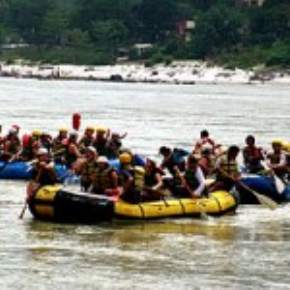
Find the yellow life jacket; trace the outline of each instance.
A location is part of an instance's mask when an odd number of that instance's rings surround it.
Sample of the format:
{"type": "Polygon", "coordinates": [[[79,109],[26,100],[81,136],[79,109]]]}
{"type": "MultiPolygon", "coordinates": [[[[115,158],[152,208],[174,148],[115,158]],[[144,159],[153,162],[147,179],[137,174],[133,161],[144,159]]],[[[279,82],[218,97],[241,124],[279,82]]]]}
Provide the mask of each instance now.
{"type": "Polygon", "coordinates": [[[231,160],[229,161],[227,157],[228,156],[224,156],[222,157],[221,158],[220,167],[223,172],[227,173],[227,174],[232,176],[238,174],[239,172],[238,165],[236,161],[231,160]]]}
{"type": "Polygon", "coordinates": [[[135,189],[136,189],[140,191],[144,188],[145,182],[145,169],[143,167],[139,166],[134,166],[133,171],[134,169],[134,183],[135,189]]]}

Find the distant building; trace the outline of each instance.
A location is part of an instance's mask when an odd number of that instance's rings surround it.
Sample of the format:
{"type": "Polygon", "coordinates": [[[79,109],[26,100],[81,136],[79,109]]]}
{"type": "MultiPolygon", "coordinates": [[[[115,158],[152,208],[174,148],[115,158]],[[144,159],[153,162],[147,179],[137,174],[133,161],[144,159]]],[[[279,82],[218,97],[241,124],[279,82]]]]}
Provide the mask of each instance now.
{"type": "Polygon", "coordinates": [[[191,36],[192,32],[195,28],[196,25],[194,21],[190,20],[184,20],[176,23],[176,27],[177,35],[181,38],[186,42],[192,41],[191,40],[191,36]]]}

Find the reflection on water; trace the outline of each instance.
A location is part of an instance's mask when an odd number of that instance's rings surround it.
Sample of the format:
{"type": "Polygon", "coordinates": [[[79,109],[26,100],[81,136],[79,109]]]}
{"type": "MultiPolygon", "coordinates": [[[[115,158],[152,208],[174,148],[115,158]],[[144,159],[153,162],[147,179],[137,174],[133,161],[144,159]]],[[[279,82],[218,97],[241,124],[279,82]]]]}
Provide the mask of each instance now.
{"type": "MultiPolygon", "coordinates": [[[[288,289],[290,284],[289,266],[290,262],[290,214],[288,205],[273,211],[259,207],[240,207],[237,215],[208,220],[180,219],[167,219],[159,221],[117,221],[96,225],[74,225],[45,223],[33,220],[27,211],[24,221],[17,218],[23,206],[24,182],[0,181],[0,289],[204,289],[272,289],[288,289]]],[[[208,127],[220,142],[242,144],[245,134],[252,133],[257,135],[260,144],[265,144],[274,137],[285,136],[289,133],[289,87],[261,86],[176,86],[82,82],[38,82],[34,80],[22,80],[0,79],[0,100],[6,105],[1,108],[0,117],[5,130],[11,123],[20,123],[24,132],[35,128],[55,130],[64,123],[69,124],[72,112],[81,111],[84,127],[88,124],[103,124],[121,132],[128,131],[129,136],[124,144],[144,154],[157,157],[157,147],[164,144],[189,148],[202,127],[208,127]]]]}

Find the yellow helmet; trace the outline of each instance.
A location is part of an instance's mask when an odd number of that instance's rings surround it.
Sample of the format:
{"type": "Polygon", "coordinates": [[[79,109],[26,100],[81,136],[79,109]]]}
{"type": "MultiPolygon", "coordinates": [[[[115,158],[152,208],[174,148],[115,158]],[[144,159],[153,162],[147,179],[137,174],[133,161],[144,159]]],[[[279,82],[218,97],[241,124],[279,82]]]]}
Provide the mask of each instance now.
{"type": "Polygon", "coordinates": [[[59,127],[59,132],[68,132],[68,129],[65,127],[61,127],[60,129],[59,127]]]}
{"type": "Polygon", "coordinates": [[[277,139],[279,138],[272,140],[272,145],[278,145],[282,146],[284,142],[282,139],[277,139]]]}
{"type": "Polygon", "coordinates": [[[107,132],[107,128],[102,126],[98,126],[96,129],[96,132],[99,133],[103,133],[107,132]]]}
{"type": "Polygon", "coordinates": [[[32,136],[39,137],[41,136],[42,132],[39,130],[34,130],[33,129],[32,136]]]}
{"type": "Polygon", "coordinates": [[[92,126],[87,126],[86,129],[86,131],[91,131],[95,132],[95,128],[92,126]]]}
{"type": "Polygon", "coordinates": [[[130,164],[132,161],[132,156],[128,153],[124,152],[126,153],[122,153],[119,157],[120,162],[123,164],[130,164]]]}

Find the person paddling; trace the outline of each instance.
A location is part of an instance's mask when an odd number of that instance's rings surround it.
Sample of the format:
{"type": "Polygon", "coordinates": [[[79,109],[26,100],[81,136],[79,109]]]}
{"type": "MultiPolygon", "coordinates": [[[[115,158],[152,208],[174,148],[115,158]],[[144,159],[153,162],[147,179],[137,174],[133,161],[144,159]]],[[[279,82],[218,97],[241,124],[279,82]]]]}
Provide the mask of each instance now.
{"type": "Polygon", "coordinates": [[[27,194],[30,199],[33,195],[40,187],[48,185],[53,185],[57,183],[58,181],[56,173],[54,167],[54,163],[51,158],[46,148],[41,148],[36,152],[37,160],[31,165],[33,166],[31,172],[32,179],[30,181],[27,186],[27,194]]]}
{"type": "Polygon", "coordinates": [[[240,151],[239,147],[235,145],[231,145],[227,151],[226,155],[221,156],[217,161],[215,166],[216,178],[215,182],[209,187],[209,191],[212,192],[219,190],[223,190],[230,191],[235,184],[239,181],[241,176],[237,160],[238,155],[240,151]]]}
{"type": "Polygon", "coordinates": [[[245,167],[247,172],[250,173],[258,173],[264,170],[264,168],[261,162],[264,160],[262,148],[255,145],[255,140],[254,136],[250,135],[248,135],[245,140],[247,146],[243,148],[243,158],[245,167]]]}
{"type": "Polygon", "coordinates": [[[271,170],[280,178],[284,181],[288,172],[287,161],[286,155],[282,150],[282,145],[281,141],[275,139],[272,143],[272,152],[268,153],[266,157],[266,161],[267,167],[271,170]]]}

